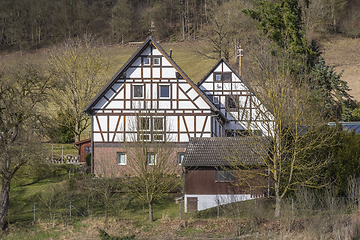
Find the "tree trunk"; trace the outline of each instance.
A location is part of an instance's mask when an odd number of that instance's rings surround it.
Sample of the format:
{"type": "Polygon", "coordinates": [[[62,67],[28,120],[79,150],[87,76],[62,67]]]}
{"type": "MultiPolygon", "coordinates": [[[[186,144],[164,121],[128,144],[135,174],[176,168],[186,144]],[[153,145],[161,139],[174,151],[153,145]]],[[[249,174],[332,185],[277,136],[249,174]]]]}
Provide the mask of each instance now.
{"type": "Polygon", "coordinates": [[[149,218],[150,222],[153,222],[153,209],[152,202],[149,202],[149,218]]]}
{"type": "Polygon", "coordinates": [[[3,184],[1,189],[0,196],[0,226],[2,230],[5,230],[7,226],[6,217],[9,205],[9,199],[10,187],[11,179],[6,179],[3,184]]]}
{"type": "Polygon", "coordinates": [[[278,183],[275,183],[275,196],[276,200],[275,207],[275,217],[280,217],[281,211],[281,201],[279,185],[278,183]]]}

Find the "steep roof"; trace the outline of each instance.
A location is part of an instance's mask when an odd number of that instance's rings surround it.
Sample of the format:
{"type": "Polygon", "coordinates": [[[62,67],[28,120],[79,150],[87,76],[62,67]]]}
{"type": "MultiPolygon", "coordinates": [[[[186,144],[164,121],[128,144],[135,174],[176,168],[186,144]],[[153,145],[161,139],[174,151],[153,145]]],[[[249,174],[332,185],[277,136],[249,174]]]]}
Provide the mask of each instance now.
{"type": "Polygon", "coordinates": [[[182,70],[165,51],[150,35],[137,50],[119,70],[103,88],[91,101],[85,108],[83,111],[91,114],[92,107],[98,102],[101,98],[110,88],[122,75],[133,63],[150,44],[157,48],[160,52],[171,64],[179,73],[194,89],[204,100],[214,112],[220,112],[217,108],[198,87],[182,70]]]}
{"type": "Polygon", "coordinates": [[[235,165],[264,165],[264,158],[267,154],[267,141],[265,137],[241,137],[237,138],[229,137],[214,137],[212,138],[191,138],[188,144],[184,159],[183,166],[187,167],[196,166],[211,166],[215,167],[222,166],[233,166],[235,161],[240,163],[235,165]]]}
{"type": "Polygon", "coordinates": [[[209,76],[209,75],[213,73],[218,66],[222,63],[226,64],[227,67],[237,76],[250,91],[254,94],[255,94],[255,92],[243,79],[225,59],[221,58],[205,76],[197,83],[197,86],[200,86],[209,76]]]}

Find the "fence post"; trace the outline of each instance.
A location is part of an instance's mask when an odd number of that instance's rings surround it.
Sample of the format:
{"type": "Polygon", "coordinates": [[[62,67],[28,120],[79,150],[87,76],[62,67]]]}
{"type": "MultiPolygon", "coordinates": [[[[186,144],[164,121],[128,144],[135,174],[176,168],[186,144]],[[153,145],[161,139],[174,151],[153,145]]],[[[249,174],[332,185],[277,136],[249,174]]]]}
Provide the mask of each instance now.
{"type": "Polygon", "coordinates": [[[218,202],[217,209],[217,219],[219,219],[219,204],[218,202]]]}
{"type": "Polygon", "coordinates": [[[70,222],[71,220],[71,200],[70,202],[70,222]]]}
{"type": "Polygon", "coordinates": [[[36,214],[35,216],[36,212],[35,203],[34,201],[34,210],[33,208],[34,216],[34,224],[36,220],[36,214]]]}
{"type": "Polygon", "coordinates": [[[293,197],[292,200],[292,219],[294,219],[294,206],[293,197]]]}
{"type": "Polygon", "coordinates": [[[257,211],[257,202],[255,198],[255,215],[257,211]]]}
{"type": "Polygon", "coordinates": [[[63,156],[64,148],[62,144],[62,165],[64,163],[63,158],[63,156]]]}
{"type": "Polygon", "coordinates": [[[179,202],[179,211],[180,221],[181,219],[181,199],[179,202]]]}
{"type": "Polygon", "coordinates": [[[145,213],[144,202],[143,205],[143,220],[145,217],[145,213]]]}

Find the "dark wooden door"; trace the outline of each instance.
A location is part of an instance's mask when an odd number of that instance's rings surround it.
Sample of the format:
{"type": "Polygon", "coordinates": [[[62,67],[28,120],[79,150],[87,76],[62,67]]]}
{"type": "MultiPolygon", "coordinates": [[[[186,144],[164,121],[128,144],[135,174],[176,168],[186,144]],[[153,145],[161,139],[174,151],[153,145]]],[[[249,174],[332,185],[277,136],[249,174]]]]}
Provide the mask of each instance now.
{"type": "Polygon", "coordinates": [[[198,211],[197,205],[198,199],[197,197],[187,197],[187,211],[189,212],[193,212],[198,211]]]}

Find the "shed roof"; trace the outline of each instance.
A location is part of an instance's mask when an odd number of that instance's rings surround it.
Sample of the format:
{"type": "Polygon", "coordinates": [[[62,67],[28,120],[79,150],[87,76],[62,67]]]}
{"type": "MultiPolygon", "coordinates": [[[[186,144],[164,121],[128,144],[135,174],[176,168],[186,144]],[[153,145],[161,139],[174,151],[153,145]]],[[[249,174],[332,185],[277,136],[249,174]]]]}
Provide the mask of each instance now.
{"type": "Polygon", "coordinates": [[[196,166],[232,166],[237,162],[241,165],[264,165],[264,158],[267,154],[267,139],[264,137],[241,137],[237,138],[231,137],[214,137],[212,138],[191,138],[186,151],[184,159],[183,166],[187,167],[196,166]]]}
{"type": "Polygon", "coordinates": [[[74,143],[75,146],[81,145],[85,143],[91,142],[91,138],[87,138],[87,139],[82,140],[74,143]]]}

